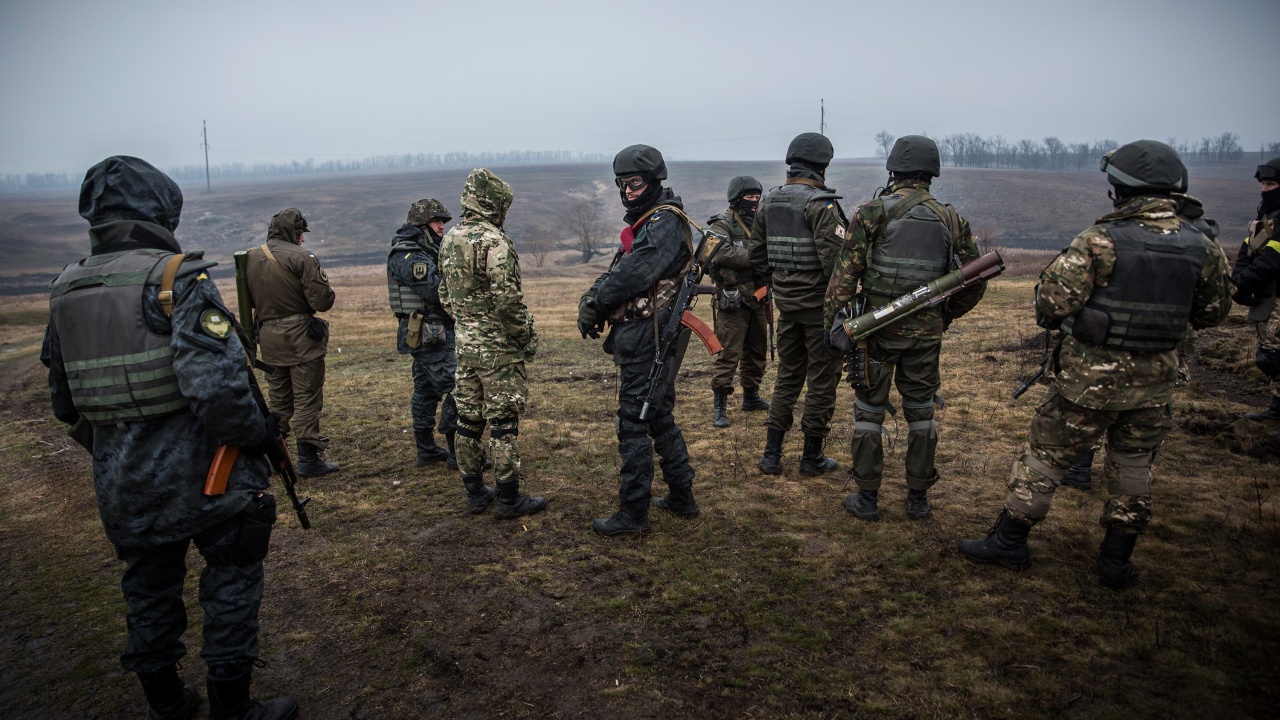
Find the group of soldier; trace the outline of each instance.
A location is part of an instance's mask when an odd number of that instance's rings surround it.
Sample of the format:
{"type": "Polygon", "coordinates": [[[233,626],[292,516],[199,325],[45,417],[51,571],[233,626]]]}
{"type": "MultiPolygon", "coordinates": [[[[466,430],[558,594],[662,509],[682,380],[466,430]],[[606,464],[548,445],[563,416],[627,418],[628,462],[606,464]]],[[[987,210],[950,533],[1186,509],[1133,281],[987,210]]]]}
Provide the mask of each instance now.
{"type": "MultiPolygon", "coordinates": [[[[183,253],[175,237],[183,198],[174,181],[141,159],[115,155],[87,171],[79,211],[90,224],[91,255],[65,269],[52,285],[50,320],[43,349],[55,414],[92,453],[95,490],[105,531],[123,562],[129,638],[121,663],[139,677],[153,718],[191,718],[201,698],[176,672],[183,654],[185,556],[192,541],[207,561],[200,582],[210,718],[295,719],[298,704],[286,696],[260,704],[250,698],[265,558],[277,509],[267,483],[282,436],[295,435],[301,475],[322,475],[339,469],[322,456],[330,440],[319,431],[328,325],[315,316],[331,308],[335,297],[317,257],[301,247],[308,223],[294,207],[273,216],[265,243],[245,255],[242,281],[270,393],[264,398],[254,378],[253,344],[219,297],[201,252],[183,253]],[[225,488],[212,492],[198,480],[225,463],[225,488]]],[[[858,489],[843,504],[859,520],[877,521],[890,384],[896,385],[907,424],[905,515],[919,521],[932,513],[928,492],[941,478],[935,463],[940,351],[945,329],[982,300],[984,281],[870,335],[857,356],[839,350],[843,318],[883,306],[979,257],[967,220],[929,192],[941,169],[936,144],[923,136],[902,137],[887,155],[888,184],[847,219],[825,175],[834,149],[823,135],[803,132],[788,147],[786,182],[767,190],[751,176],[730,180],[727,211],[711,218],[708,228],[724,241],[709,262],[723,350],[712,371],[713,426],[726,427],[735,373],[742,387],[742,410],[767,412],[760,473],[777,476],[802,389],[800,473],[819,476],[839,467],[824,451],[843,368],[855,392],[851,476],[858,489]],[[777,308],[777,374],[770,401],[761,397],[768,317],[777,308]]],[[[1013,467],[1002,511],[986,538],[960,541],[961,554],[976,561],[1026,567],[1029,530],[1046,517],[1055,491],[1104,440],[1107,488],[1098,565],[1102,585],[1119,590],[1131,581],[1131,553],[1151,519],[1150,464],[1172,423],[1171,404],[1190,331],[1220,324],[1235,300],[1249,305],[1259,333],[1258,365],[1272,380],[1271,407],[1249,419],[1280,420],[1280,318],[1274,308],[1280,257],[1280,157],[1257,168],[1263,201],[1232,271],[1198,202],[1187,192],[1187,169],[1170,146],[1146,140],[1124,145],[1102,160],[1115,208],[1077,236],[1045,269],[1035,290],[1036,321],[1059,335],[1045,366],[1050,391],[1032,420],[1028,445],[1013,467]]],[[[386,271],[399,353],[412,355],[412,414],[418,466],[444,462],[459,473],[469,511],[510,519],[542,511],[547,500],[523,495],[518,435],[528,393],[525,363],[537,355],[538,335],[523,297],[517,249],[502,227],[514,196],[511,186],[486,169],[476,169],[463,186],[461,221],[444,233],[452,215],[438,199],[416,201],[392,241],[386,271]]],[[[635,144],[618,153],[612,165],[626,223],[614,261],[579,298],[577,326],[583,338],[599,339],[619,369],[615,436],[621,460],[618,511],[591,524],[606,536],[646,533],[651,507],[688,519],[701,514],[692,489],[694,473],[681,429],[674,420],[675,386],[655,373],[658,325],[673,312],[677,289],[697,260],[692,228],[657,148],[635,144]],[[655,456],[668,492],[652,497],[655,456]]]]}

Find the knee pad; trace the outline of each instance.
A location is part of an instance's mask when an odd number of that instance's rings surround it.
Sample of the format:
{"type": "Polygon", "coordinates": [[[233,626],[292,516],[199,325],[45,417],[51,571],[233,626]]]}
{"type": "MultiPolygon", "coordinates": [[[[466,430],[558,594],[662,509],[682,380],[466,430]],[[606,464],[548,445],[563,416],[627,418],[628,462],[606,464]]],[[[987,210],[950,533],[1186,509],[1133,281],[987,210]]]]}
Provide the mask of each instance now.
{"type": "Polygon", "coordinates": [[[1152,459],[1152,453],[1123,453],[1112,451],[1109,447],[1106,454],[1107,464],[1115,469],[1117,481],[1116,494],[1121,495],[1136,495],[1140,496],[1149,495],[1150,491],[1150,467],[1152,459]]]}
{"type": "Polygon", "coordinates": [[[482,418],[472,418],[463,416],[459,416],[457,422],[457,435],[474,440],[479,440],[483,433],[487,422],[482,418]]]}
{"type": "Polygon", "coordinates": [[[1272,348],[1260,345],[1257,350],[1255,361],[1256,366],[1270,379],[1275,380],[1280,378],[1280,349],[1272,348]]]}
{"type": "Polygon", "coordinates": [[[518,424],[519,422],[518,416],[512,416],[492,420],[491,439],[497,439],[508,436],[518,436],[519,430],[518,424]]]}
{"type": "Polygon", "coordinates": [[[451,392],[444,397],[441,404],[440,413],[440,418],[438,426],[439,431],[447,433],[456,431],[458,427],[458,415],[456,403],[451,392]]]}

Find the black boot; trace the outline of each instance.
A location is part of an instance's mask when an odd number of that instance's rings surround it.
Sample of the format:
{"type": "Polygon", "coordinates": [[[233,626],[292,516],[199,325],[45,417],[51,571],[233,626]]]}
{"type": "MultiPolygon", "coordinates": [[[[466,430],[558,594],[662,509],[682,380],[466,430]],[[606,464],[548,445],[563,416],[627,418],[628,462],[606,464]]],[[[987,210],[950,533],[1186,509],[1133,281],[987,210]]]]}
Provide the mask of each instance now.
{"type": "Polygon", "coordinates": [[[298,715],[298,705],[291,697],[284,696],[263,703],[259,703],[250,699],[249,692],[251,681],[251,673],[247,672],[237,678],[223,679],[208,678],[207,685],[209,700],[209,720],[295,720],[298,715]]]}
{"type": "Polygon", "coordinates": [[[320,449],[311,444],[298,441],[297,446],[299,459],[296,466],[296,471],[299,476],[316,476],[328,474],[339,470],[339,464],[326,462],[320,454],[320,449]]]}
{"type": "Polygon", "coordinates": [[[727,415],[727,401],[730,390],[721,388],[713,388],[713,425],[718,428],[725,428],[730,427],[731,423],[727,415]]]}
{"type": "Polygon", "coordinates": [[[766,445],[762,456],[757,465],[761,472],[772,475],[777,475],[782,472],[781,459],[783,442],[785,437],[784,431],[768,427],[766,445]]]}
{"type": "Polygon", "coordinates": [[[800,472],[805,475],[816,476],[834,470],[838,467],[837,461],[824,455],[823,451],[824,437],[816,435],[806,435],[804,439],[804,449],[800,464],[800,472]]]}
{"type": "Polygon", "coordinates": [[[149,705],[149,716],[151,720],[189,720],[195,715],[200,703],[200,698],[197,691],[193,686],[185,685],[178,676],[176,666],[172,665],[154,672],[137,673],[149,705]]]}
{"type": "Polygon", "coordinates": [[[923,490],[909,490],[907,495],[906,506],[906,511],[908,519],[913,520],[918,520],[926,518],[931,513],[931,505],[927,497],[927,491],[923,490]]]}
{"type": "Polygon", "coordinates": [[[547,502],[543,497],[529,497],[521,494],[519,490],[519,477],[513,480],[497,482],[496,501],[494,508],[494,517],[501,519],[510,519],[520,516],[534,514],[545,509],[547,502]]]}
{"type": "Polygon", "coordinates": [[[977,562],[993,563],[1019,570],[1025,569],[1030,563],[1030,554],[1027,545],[1027,539],[1031,526],[1020,522],[1011,517],[1007,510],[1003,510],[985,539],[960,540],[959,549],[964,555],[977,562]]]}
{"type": "Polygon", "coordinates": [[[468,511],[473,514],[483,513],[489,503],[494,502],[495,492],[493,488],[486,486],[482,475],[465,476],[461,477],[467,494],[468,511]]]}
{"type": "Polygon", "coordinates": [[[1062,486],[1088,491],[1092,489],[1091,467],[1095,457],[1095,450],[1090,450],[1069,468],[1061,482],[1062,486]]]}
{"type": "Polygon", "coordinates": [[[749,387],[744,385],[742,388],[743,394],[741,409],[745,411],[768,411],[770,408],[769,402],[760,396],[758,391],[758,387],[749,387]]]}
{"type": "Polygon", "coordinates": [[[444,432],[446,440],[448,456],[446,462],[447,466],[453,470],[458,470],[458,466],[456,458],[455,439],[456,431],[444,432]]]}
{"type": "Polygon", "coordinates": [[[669,493],[666,497],[652,499],[651,505],[656,508],[664,510],[682,519],[692,519],[699,516],[700,510],[692,495],[691,486],[671,487],[669,493]]]}
{"type": "Polygon", "coordinates": [[[1100,582],[1103,587],[1113,590],[1122,590],[1128,585],[1132,575],[1132,567],[1130,559],[1138,537],[1136,534],[1127,534],[1115,529],[1109,528],[1100,546],[1099,561],[1100,582]]]}
{"type": "Polygon", "coordinates": [[[607,536],[630,535],[635,535],[648,532],[650,528],[647,519],[647,509],[633,511],[628,509],[624,506],[619,508],[610,518],[593,519],[592,528],[598,534],[607,536]]]}
{"type": "Polygon", "coordinates": [[[858,492],[847,495],[844,501],[845,508],[857,518],[867,521],[878,521],[880,517],[878,510],[878,490],[859,490],[858,492]]]}
{"type": "Polygon", "coordinates": [[[442,461],[447,462],[451,456],[450,452],[436,444],[432,429],[414,431],[417,449],[417,466],[422,467],[442,461]]]}
{"type": "Polygon", "coordinates": [[[1255,421],[1280,420],[1280,398],[1272,396],[1270,406],[1265,410],[1258,412],[1245,414],[1243,418],[1255,421]]]}

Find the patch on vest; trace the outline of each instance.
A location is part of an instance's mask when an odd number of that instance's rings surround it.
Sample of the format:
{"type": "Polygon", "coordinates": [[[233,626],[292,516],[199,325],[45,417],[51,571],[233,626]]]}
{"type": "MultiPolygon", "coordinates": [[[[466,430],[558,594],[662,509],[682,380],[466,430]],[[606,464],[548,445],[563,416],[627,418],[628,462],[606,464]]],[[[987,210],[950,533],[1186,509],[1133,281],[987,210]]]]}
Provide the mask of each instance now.
{"type": "Polygon", "coordinates": [[[427,276],[428,270],[426,262],[414,262],[412,268],[412,273],[415,280],[422,280],[427,276]]]}
{"type": "Polygon", "coordinates": [[[232,327],[230,322],[226,315],[221,311],[216,309],[211,309],[204,312],[201,317],[201,326],[205,333],[217,339],[224,340],[229,336],[232,327]]]}
{"type": "Polygon", "coordinates": [[[839,237],[843,239],[846,235],[845,228],[838,223],[837,222],[835,230],[835,234],[839,237]]]}

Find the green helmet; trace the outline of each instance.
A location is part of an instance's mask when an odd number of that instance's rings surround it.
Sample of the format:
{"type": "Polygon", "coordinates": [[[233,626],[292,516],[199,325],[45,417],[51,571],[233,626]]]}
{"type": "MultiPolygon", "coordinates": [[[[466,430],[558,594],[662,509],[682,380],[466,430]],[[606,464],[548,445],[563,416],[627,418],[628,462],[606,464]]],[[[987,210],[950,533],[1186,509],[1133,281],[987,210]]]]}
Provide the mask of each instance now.
{"type": "Polygon", "coordinates": [[[613,162],[613,170],[616,177],[624,177],[632,175],[647,175],[653,180],[663,180],[668,177],[667,170],[662,154],[655,148],[647,145],[637,144],[625,148],[616,155],[613,162]]]}
{"type": "Polygon", "coordinates": [[[1169,192],[1186,192],[1188,179],[1186,168],[1175,150],[1167,144],[1152,140],[1139,140],[1125,145],[1104,155],[1100,162],[1100,170],[1106,173],[1108,182],[1115,186],[1139,190],[1169,192]]]}
{"type": "Polygon", "coordinates": [[[449,221],[453,218],[442,202],[435,199],[425,199],[414,202],[408,212],[406,223],[412,225],[422,227],[435,220],[449,221]]]}
{"type": "Polygon", "coordinates": [[[729,184],[727,194],[727,198],[729,202],[733,202],[743,195],[750,193],[759,193],[763,190],[761,183],[755,178],[751,176],[739,176],[732,179],[729,184]]]}
{"type": "Polygon", "coordinates": [[[807,132],[797,135],[791,142],[786,152],[785,162],[790,165],[798,162],[826,169],[835,154],[831,141],[823,135],[818,133],[807,132]]]}
{"type": "Polygon", "coordinates": [[[901,175],[924,173],[937,178],[940,174],[940,156],[936,143],[928,137],[917,135],[908,135],[897,139],[887,159],[886,168],[891,174],[901,175]]]}
{"type": "Polygon", "coordinates": [[[1272,159],[1261,165],[1257,166],[1254,178],[1259,181],[1265,181],[1280,182],[1280,157],[1272,159]]]}

